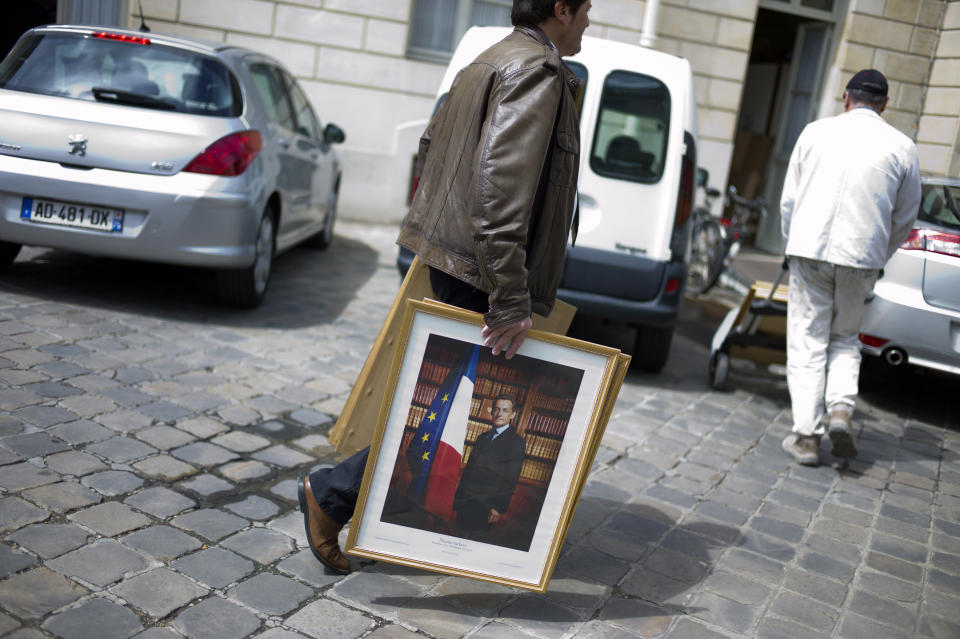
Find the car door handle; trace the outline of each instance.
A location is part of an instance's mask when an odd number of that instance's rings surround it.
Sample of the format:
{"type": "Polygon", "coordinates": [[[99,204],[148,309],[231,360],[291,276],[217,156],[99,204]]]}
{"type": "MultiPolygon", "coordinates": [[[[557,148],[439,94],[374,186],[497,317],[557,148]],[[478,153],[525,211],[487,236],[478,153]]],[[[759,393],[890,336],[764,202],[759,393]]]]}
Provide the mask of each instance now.
{"type": "Polygon", "coordinates": [[[288,149],[290,146],[290,142],[284,138],[278,138],[277,140],[277,144],[284,149],[288,149]]]}

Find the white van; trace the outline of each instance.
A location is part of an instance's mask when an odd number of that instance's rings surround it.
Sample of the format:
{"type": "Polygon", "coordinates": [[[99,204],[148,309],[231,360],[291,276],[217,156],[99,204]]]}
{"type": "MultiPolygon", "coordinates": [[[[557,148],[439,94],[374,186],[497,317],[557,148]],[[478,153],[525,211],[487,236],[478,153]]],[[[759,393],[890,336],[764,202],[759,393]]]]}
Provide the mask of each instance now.
{"type": "MultiPolygon", "coordinates": [[[[581,112],[581,145],[579,189],[580,217],[576,245],[569,245],[558,297],[576,306],[582,313],[638,327],[633,363],[640,369],[658,372],[666,362],[684,287],[689,239],[689,219],[694,189],[697,145],[696,108],[691,67],[685,59],[638,46],[584,36],[580,53],[564,60],[584,84],[581,112]]],[[[473,27],[466,33],[454,53],[437,94],[437,107],[443,102],[457,73],[487,48],[508,35],[510,28],[473,27]]],[[[403,272],[413,256],[402,250],[399,262],[403,272]]]]}

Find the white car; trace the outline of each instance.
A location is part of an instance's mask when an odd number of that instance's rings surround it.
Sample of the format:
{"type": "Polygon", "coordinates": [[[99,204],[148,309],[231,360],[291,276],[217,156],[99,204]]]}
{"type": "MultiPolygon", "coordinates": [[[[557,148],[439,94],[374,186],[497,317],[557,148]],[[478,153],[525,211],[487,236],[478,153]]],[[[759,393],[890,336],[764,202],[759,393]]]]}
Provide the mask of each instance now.
{"type": "Polygon", "coordinates": [[[960,179],[923,177],[922,198],[917,223],[907,239],[886,265],[883,277],[877,281],[860,333],[861,351],[868,355],[881,357],[889,364],[895,366],[910,364],[960,374],[960,179]]]}

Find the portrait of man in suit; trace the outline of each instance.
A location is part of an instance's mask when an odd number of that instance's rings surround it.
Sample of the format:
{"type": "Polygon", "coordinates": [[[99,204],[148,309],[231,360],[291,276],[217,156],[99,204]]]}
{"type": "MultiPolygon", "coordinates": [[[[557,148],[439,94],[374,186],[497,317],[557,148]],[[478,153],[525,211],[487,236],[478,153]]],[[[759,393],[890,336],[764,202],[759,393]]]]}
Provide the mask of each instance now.
{"type": "Polygon", "coordinates": [[[491,527],[502,519],[506,513],[520,476],[525,454],[525,440],[517,433],[515,424],[518,414],[514,398],[501,394],[494,401],[491,409],[492,425],[491,429],[477,437],[462,474],[454,496],[453,509],[456,513],[455,531],[458,536],[485,542],[491,527]]]}

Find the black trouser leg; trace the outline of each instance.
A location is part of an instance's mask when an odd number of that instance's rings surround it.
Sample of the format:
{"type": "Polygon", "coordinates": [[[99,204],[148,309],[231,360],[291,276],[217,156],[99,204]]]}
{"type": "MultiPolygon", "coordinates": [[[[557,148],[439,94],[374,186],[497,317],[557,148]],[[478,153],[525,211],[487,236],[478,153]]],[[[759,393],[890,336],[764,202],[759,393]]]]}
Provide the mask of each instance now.
{"type": "Polygon", "coordinates": [[[317,501],[323,511],[337,522],[344,524],[352,517],[357,500],[370,447],[366,447],[346,460],[333,467],[321,469],[309,475],[310,486],[317,501]]]}

